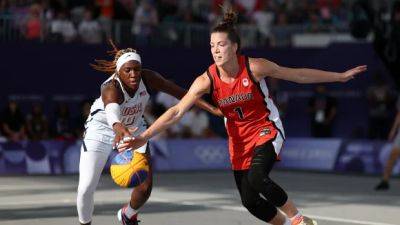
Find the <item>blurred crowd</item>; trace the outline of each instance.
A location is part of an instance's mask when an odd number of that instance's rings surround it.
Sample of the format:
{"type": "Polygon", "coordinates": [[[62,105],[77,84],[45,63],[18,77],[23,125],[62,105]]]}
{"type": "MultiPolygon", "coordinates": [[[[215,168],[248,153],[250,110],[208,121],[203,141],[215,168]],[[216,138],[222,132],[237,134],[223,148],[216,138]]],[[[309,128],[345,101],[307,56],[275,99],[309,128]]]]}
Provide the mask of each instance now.
{"type": "MultiPolygon", "coordinates": [[[[87,100],[82,101],[79,105],[79,110],[74,110],[77,104],[68,104],[68,102],[58,102],[53,110],[48,108],[44,108],[44,104],[40,101],[27,103],[31,106],[27,111],[22,109],[21,104],[27,104],[11,99],[1,111],[0,116],[0,142],[9,141],[33,140],[34,141],[51,139],[58,140],[74,140],[83,138],[85,130],[85,123],[90,113],[90,108],[93,101],[87,100]]],[[[207,138],[217,136],[210,127],[210,115],[197,107],[193,107],[179,122],[165,132],[160,134],[157,138],[207,138]]],[[[154,100],[149,102],[144,115],[146,122],[150,124],[154,122],[164,111],[179,101],[175,98],[161,92],[155,96],[154,100]]]]}
{"type": "MultiPolygon", "coordinates": [[[[82,138],[85,131],[85,122],[90,112],[91,100],[82,101],[77,111],[77,103],[58,102],[53,110],[49,109],[47,105],[44,109],[43,101],[29,102],[30,110],[22,110],[22,108],[28,108],[26,102],[21,102],[14,100],[10,100],[7,105],[0,113],[0,141],[43,140],[47,139],[64,140],[73,140],[82,138]],[[19,107],[22,103],[26,107],[19,107]]],[[[400,111],[400,99],[393,87],[382,78],[381,74],[376,73],[374,77],[374,83],[362,94],[367,98],[365,112],[369,121],[361,126],[355,123],[348,128],[352,130],[349,138],[363,138],[383,140],[387,139],[391,127],[393,123],[396,111],[400,111]]],[[[334,130],[338,120],[338,112],[343,105],[339,104],[338,96],[324,85],[315,85],[314,90],[308,98],[308,104],[304,110],[310,120],[308,137],[321,138],[335,137],[334,130]]],[[[179,122],[161,134],[156,138],[209,138],[226,136],[222,120],[194,106],[179,122]]],[[[148,124],[152,124],[165,110],[176,104],[178,100],[170,95],[160,92],[155,95],[148,104],[144,116],[148,124]]],[[[279,110],[281,118],[285,122],[288,112],[290,93],[280,88],[278,80],[269,77],[268,82],[270,94],[279,110]]],[[[306,131],[303,135],[308,135],[306,131]]]]}
{"type": "MultiPolygon", "coordinates": [[[[113,21],[130,21],[132,34],[139,40],[145,40],[153,35],[160,24],[167,23],[191,23],[211,25],[217,22],[221,15],[221,7],[230,7],[237,11],[239,24],[253,24],[265,39],[270,39],[271,26],[298,24],[302,25],[310,31],[317,31],[329,29],[329,25],[342,24],[348,21],[351,4],[353,0],[228,0],[68,0],[2,0],[0,6],[0,18],[14,18],[13,23],[9,29],[19,32],[28,40],[36,41],[38,40],[70,42],[77,41],[92,44],[101,43],[111,34],[113,21]]],[[[170,28],[166,33],[170,39],[177,39],[179,34],[170,28]]]]}

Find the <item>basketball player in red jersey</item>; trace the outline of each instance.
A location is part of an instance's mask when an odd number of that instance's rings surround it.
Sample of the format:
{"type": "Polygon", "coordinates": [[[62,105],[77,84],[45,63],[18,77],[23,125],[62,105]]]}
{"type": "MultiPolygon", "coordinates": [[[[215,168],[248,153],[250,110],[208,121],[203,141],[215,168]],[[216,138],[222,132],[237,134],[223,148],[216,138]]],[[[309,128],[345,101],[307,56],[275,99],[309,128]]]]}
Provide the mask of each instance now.
{"type": "Polygon", "coordinates": [[[177,122],[190,107],[204,94],[209,93],[226,118],[226,126],[228,137],[230,158],[237,187],[240,193],[242,202],[249,212],[261,220],[276,225],[317,225],[316,221],[301,215],[284,190],[268,176],[278,156],[285,136],[278,112],[269,96],[267,87],[264,78],[267,76],[299,83],[346,82],[367,69],[367,66],[359,66],[342,73],[330,72],[312,69],[296,69],[283,67],[262,58],[250,58],[239,54],[240,46],[240,39],[234,26],[236,19],[236,14],[232,12],[226,12],[222,22],[215,27],[211,32],[210,42],[211,52],[215,63],[209,67],[207,71],[196,78],[188,92],[179,103],[168,110],[145,131],[133,140],[119,146],[119,152],[129,148],[137,148],[144,144],[152,137],[177,122]]]}

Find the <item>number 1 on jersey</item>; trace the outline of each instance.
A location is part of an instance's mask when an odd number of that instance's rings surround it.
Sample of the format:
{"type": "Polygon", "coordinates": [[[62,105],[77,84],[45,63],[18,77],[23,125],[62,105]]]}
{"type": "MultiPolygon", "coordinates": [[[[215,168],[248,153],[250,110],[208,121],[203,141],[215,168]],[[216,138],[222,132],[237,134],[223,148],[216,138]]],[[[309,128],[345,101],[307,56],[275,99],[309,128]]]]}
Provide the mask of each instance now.
{"type": "Polygon", "coordinates": [[[237,107],[235,108],[234,109],[234,110],[238,115],[240,119],[243,119],[244,117],[244,115],[241,107],[237,107]]]}

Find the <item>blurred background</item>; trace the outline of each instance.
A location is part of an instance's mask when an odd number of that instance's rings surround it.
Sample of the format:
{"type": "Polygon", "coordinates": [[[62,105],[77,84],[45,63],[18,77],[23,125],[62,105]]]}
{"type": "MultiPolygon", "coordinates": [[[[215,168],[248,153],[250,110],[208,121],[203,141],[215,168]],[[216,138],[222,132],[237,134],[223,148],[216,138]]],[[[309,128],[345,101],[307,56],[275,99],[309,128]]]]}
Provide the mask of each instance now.
{"type": "MultiPolygon", "coordinates": [[[[279,80],[268,79],[270,94],[280,111],[287,138],[282,154],[283,161],[276,166],[287,169],[368,174],[379,174],[392,146],[387,139],[397,111],[396,103],[400,81],[400,1],[391,0],[193,0],[0,0],[0,72],[1,76],[0,103],[1,112],[0,123],[0,174],[64,174],[77,173],[81,140],[84,129],[83,125],[89,112],[92,101],[100,95],[100,85],[108,76],[97,72],[88,66],[96,59],[110,59],[106,52],[112,48],[107,42],[111,38],[120,48],[131,47],[137,49],[142,56],[144,68],[153,69],[185,88],[212,63],[209,50],[209,30],[221,17],[220,6],[231,7],[239,13],[238,27],[242,40],[244,53],[252,57],[264,57],[281,65],[291,67],[307,67],[341,72],[358,65],[368,64],[368,71],[350,82],[315,85],[301,85],[279,80]]],[[[153,140],[152,149],[155,169],[159,171],[182,170],[224,169],[230,168],[227,150],[226,135],[222,120],[193,107],[180,123],[153,140]]],[[[154,93],[145,115],[150,123],[178,100],[162,93],[154,93]]],[[[400,164],[396,164],[395,174],[399,174],[400,164]]]]}

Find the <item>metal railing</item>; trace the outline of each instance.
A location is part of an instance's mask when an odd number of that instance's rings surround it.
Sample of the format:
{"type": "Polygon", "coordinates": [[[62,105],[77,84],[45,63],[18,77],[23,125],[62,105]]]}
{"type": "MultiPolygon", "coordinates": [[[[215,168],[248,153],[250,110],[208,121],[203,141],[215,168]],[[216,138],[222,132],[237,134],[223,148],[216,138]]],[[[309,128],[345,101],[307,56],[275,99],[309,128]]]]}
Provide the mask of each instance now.
{"type": "MultiPolygon", "coordinates": [[[[148,34],[145,35],[146,32],[134,32],[132,21],[113,21],[107,30],[103,30],[104,37],[110,37],[118,43],[130,45],[149,45],[158,47],[163,46],[198,47],[208,46],[209,42],[209,36],[210,26],[207,24],[185,23],[176,23],[164,22],[155,27],[146,29],[148,34]]],[[[316,31],[314,27],[312,31],[307,25],[301,24],[297,24],[281,26],[272,26],[270,29],[270,37],[264,37],[255,24],[238,24],[238,30],[242,39],[242,47],[253,47],[264,46],[268,43],[274,46],[286,46],[291,45],[291,39],[294,34],[309,32],[322,32],[327,33],[348,32],[348,23],[319,26],[316,31]]],[[[24,18],[18,18],[10,16],[0,16],[0,42],[4,43],[11,42],[19,42],[26,41],[25,35],[24,18]]],[[[42,29],[41,36],[38,41],[43,42],[55,42],[54,38],[51,38],[48,27],[50,21],[42,21],[42,29]]],[[[55,41],[62,41],[62,38],[55,41]]]]}

